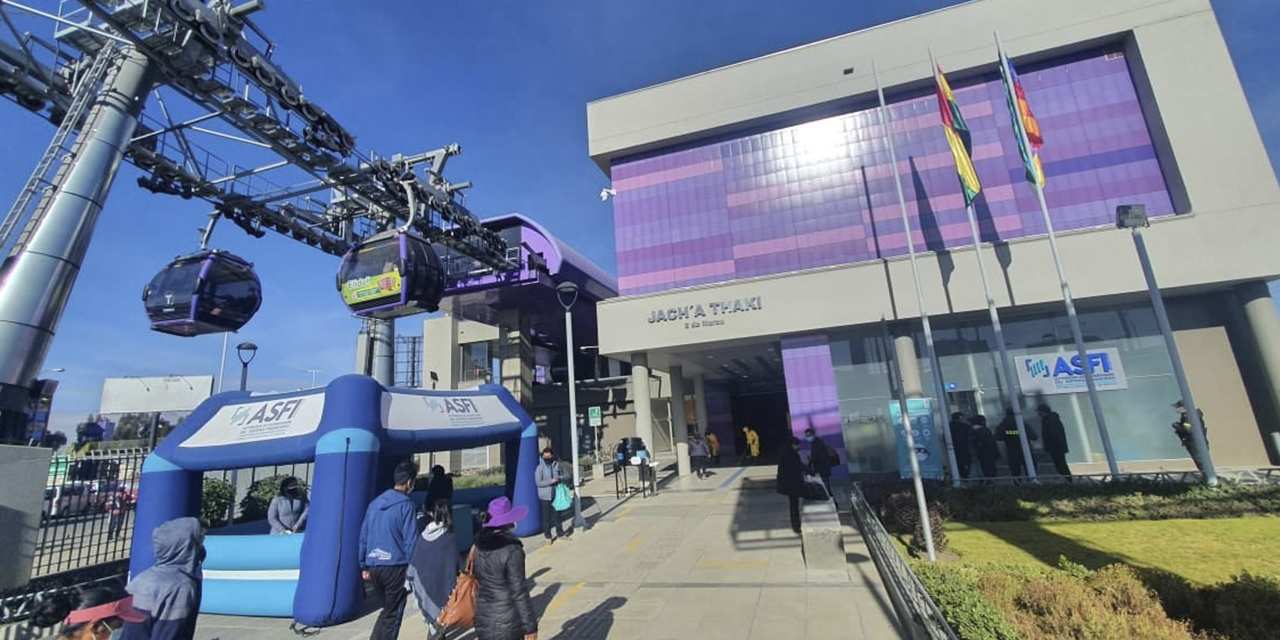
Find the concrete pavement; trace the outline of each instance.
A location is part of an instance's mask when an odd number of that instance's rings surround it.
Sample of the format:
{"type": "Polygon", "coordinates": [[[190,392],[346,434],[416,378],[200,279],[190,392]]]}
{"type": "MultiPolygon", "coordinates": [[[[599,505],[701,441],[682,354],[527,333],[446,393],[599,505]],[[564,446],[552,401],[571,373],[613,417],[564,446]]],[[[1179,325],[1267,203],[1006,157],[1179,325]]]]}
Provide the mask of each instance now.
{"type": "MultiPolygon", "coordinates": [[[[660,640],[694,638],[702,640],[810,639],[887,639],[900,637],[878,576],[858,533],[844,521],[845,564],[806,568],[798,536],[790,531],[785,498],[773,492],[773,466],[745,468],[724,468],[708,479],[679,479],[669,482],[657,496],[614,501],[612,482],[604,482],[585,512],[593,528],[553,545],[543,545],[540,538],[526,540],[527,567],[535,609],[541,614],[539,638],[576,639],[660,640]]],[[[286,620],[201,616],[196,640],[261,640],[292,637],[286,620]]],[[[376,613],[350,623],[321,630],[318,639],[346,640],[366,639],[376,613]]],[[[426,627],[417,611],[407,609],[400,640],[425,640],[426,627]]],[[[475,639],[475,632],[468,631],[449,638],[475,639]]]]}

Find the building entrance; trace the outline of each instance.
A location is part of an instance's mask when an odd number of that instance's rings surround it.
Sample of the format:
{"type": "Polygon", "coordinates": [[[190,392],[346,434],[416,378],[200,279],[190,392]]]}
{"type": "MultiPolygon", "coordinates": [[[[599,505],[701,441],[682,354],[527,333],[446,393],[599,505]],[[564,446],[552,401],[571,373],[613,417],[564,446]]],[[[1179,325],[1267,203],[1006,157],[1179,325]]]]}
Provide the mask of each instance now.
{"type": "Polygon", "coordinates": [[[785,390],[753,393],[747,392],[735,393],[731,395],[731,406],[733,418],[735,450],[739,453],[739,461],[747,451],[746,440],[742,428],[748,426],[756,431],[760,438],[760,454],[758,462],[763,461],[771,462],[776,460],[776,452],[791,436],[790,419],[787,396],[785,390]]]}

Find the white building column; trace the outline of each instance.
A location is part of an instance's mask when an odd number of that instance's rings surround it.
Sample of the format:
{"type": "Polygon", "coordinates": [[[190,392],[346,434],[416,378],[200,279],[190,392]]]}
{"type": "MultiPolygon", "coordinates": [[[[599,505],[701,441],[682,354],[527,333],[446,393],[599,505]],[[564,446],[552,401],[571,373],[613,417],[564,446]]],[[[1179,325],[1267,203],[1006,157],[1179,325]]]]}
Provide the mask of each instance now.
{"type": "Polygon", "coordinates": [[[893,340],[902,381],[903,393],[906,398],[920,398],[924,397],[920,365],[912,335],[895,336],[893,340]]]}
{"type": "Polygon", "coordinates": [[[676,453],[678,474],[683,477],[689,475],[692,471],[689,453],[687,420],[685,402],[685,382],[681,366],[672,366],[668,368],[671,390],[670,407],[671,427],[673,442],[673,447],[676,453]]]}
{"type": "Polygon", "coordinates": [[[698,432],[705,437],[708,432],[709,424],[705,388],[705,379],[703,374],[697,374],[692,378],[695,403],[695,416],[698,432]]]}
{"type": "Polygon", "coordinates": [[[633,406],[635,414],[635,424],[636,436],[640,438],[649,449],[651,454],[656,446],[653,435],[651,392],[647,354],[640,352],[631,354],[633,399],[633,406]]]}

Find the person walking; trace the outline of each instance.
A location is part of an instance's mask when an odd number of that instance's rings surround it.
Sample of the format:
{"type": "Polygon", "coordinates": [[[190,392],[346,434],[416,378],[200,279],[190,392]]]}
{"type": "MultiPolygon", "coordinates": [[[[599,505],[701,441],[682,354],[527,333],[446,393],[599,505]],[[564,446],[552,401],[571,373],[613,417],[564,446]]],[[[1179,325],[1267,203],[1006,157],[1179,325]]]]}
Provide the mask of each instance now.
{"type": "Polygon", "coordinates": [[[443,466],[439,465],[434,465],[431,470],[428,484],[426,501],[424,504],[428,510],[440,500],[446,500],[452,503],[454,491],[452,476],[446,472],[443,466]]]}
{"type": "Polygon", "coordinates": [[[559,485],[567,480],[567,475],[557,459],[553,450],[549,447],[542,449],[541,456],[542,463],[535,468],[535,482],[541,510],[543,532],[546,539],[552,544],[558,539],[567,539],[562,522],[562,514],[552,504],[559,485]],[[554,527],[556,536],[552,536],[552,527],[554,527]]]}
{"type": "Polygon", "coordinates": [[[394,486],[376,497],[367,508],[360,532],[359,545],[362,578],[371,584],[375,601],[382,610],[374,624],[371,640],[396,640],[399,634],[406,597],[405,584],[408,565],[412,557],[418,536],[415,504],[407,495],[412,489],[418,474],[418,467],[413,461],[405,461],[396,466],[393,478],[394,486]]]}
{"type": "Polygon", "coordinates": [[[754,429],[745,425],[742,429],[745,439],[745,453],[742,459],[742,466],[753,464],[758,460],[760,453],[760,440],[758,432],[754,429]]]}
{"type": "MultiPolygon", "coordinates": [[[[1197,455],[1197,449],[1193,434],[1193,424],[1189,417],[1186,405],[1183,400],[1179,399],[1173,405],[1179,416],[1171,425],[1175,433],[1200,472],[1204,473],[1204,466],[1201,455],[1197,455]]],[[[1204,429],[1205,444],[1208,448],[1207,424],[1204,420],[1204,412],[1197,408],[1200,422],[1204,429]]]]}
{"type": "Polygon", "coordinates": [[[834,500],[834,494],[832,490],[830,480],[833,467],[839,463],[839,456],[833,448],[822,439],[817,437],[814,428],[809,428],[804,431],[805,439],[809,446],[809,459],[807,467],[809,472],[820,477],[829,496],[834,500]]]}
{"type": "Polygon", "coordinates": [[[1059,415],[1046,404],[1042,404],[1036,409],[1041,421],[1041,432],[1044,438],[1043,443],[1044,449],[1050,456],[1057,474],[1064,477],[1070,478],[1072,474],[1066,459],[1069,448],[1064,426],[1059,415]]]}
{"type": "Polygon", "coordinates": [[[268,506],[268,519],[271,529],[271,534],[289,534],[301,532],[305,528],[309,507],[309,500],[299,481],[296,477],[290,476],[281,482],[279,493],[268,506]]]}
{"type": "Polygon", "coordinates": [[[999,449],[995,438],[988,427],[986,418],[982,415],[975,415],[970,420],[972,427],[969,436],[969,442],[972,450],[979,463],[984,478],[990,479],[998,476],[997,464],[999,457],[999,449]]]}
{"type": "Polygon", "coordinates": [[[530,599],[525,568],[525,555],[522,543],[512,532],[515,524],[527,515],[528,507],[513,506],[507,497],[499,497],[491,501],[480,517],[482,528],[475,536],[474,549],[474,575],[478,583],[475,607],[475,630],[477,640],[537,640],[538,624],[530,599]]]}
{"type": "Polygon", "coordinates": [[[110,584],[106,586],[80,591],[57,593],[41,600],[31,612],[30,625],[37,628],[50,628],[62,624],[57,636],[57,640],[99,640],[118,637],[126,623],[143,623],[147,618],[132,606],[133,598],[121,586],[110,584]]]}
{"type": "Polygon", "coordinates": [[[141,573],[130,582],[126,590],[133,595],[132,606],[145,618],[141,621],[126,621],[120,640],[193,640],[201,601],[202,563],[206,554],[203,546],[204,530],[200,521],[192,516],[168,521],[155,528],[151,535],[156,564],[141,573]]]}
{"type": "Polygon", "coordinates": [[[706,435],[706,439],[709,449],[711,464],[719,466],[720,462],[720,444],[718,436],[713,432],[708,432],[706,435]]]}
{"type": "Polygon", "coordinates": [[[428,628],[428,640],[444,640],[447,630],[437,622],[442,609],[456,586],[460,566],[457,542],[452,523],[452,505],[448,500],[440,499],[431,504],[429,511],[430,521],[416,543],[407,571],[407,578],[428,628]]]}
{"type": "Polygon", "coordinates": [[[969,478],[971,471],[972,456],[970,450],[969,437],[972,427],[965,419],[961,412],[951,413],[949,426],[956,459],[958,478],[969,478]]]}
{"type": "MultiPolygon", "coordinates": [[[[1005,445],[1006,457],[1010,470],[1010,475],[1016,477],[1026,475],[1025,458],[1022,451],[1020,437],[1016,419],[1012,408],[1006,408],[1005,417],[998,426],[997,430],[1005,445]]],[[[1029,441],[1037,440],[1037,435],[1028,428],[1027,436],[1029,441]]]]}
{"type": "Polygon", "coordinates": [[[800,439],[792,437],[780,453],[777,468],[776,484],[778,493],[787,496],[789,501],[789,511],[791,527],[796,534],[801,533],[800,502],[804,487],[804,469],[799,453],[800,439]]]}
{"type": "Polygon", "coordinates": [[[700,479],[707,477],[707,471],[708,461],[710,454],[706,441],[695,431],[691,430],[691,434],[689,438],[689,453],[693,469],[696,475],[700,479]]]}
{"type": "Polygon", "coordinates": [[[110,494],[104,506],[109,518],[108,539],[113,540],[118,538],[123,528],[129,506],[129,502],[126,496],[126,491],[125,487],[119,487],[110,494]]]}

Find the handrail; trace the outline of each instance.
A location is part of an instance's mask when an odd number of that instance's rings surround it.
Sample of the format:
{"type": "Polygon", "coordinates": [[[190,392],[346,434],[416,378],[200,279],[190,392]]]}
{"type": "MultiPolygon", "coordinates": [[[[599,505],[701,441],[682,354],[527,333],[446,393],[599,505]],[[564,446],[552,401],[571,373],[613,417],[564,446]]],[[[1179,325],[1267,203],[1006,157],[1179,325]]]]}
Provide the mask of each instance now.
{"type": "Polygon", "coordinates": [[[856,522],[887,591],[905,637],[915,640],[959,640],[910,566],[894,546],[892,540],[870,506],[857,483],[852,483],[850,497],[856,522]]]}

